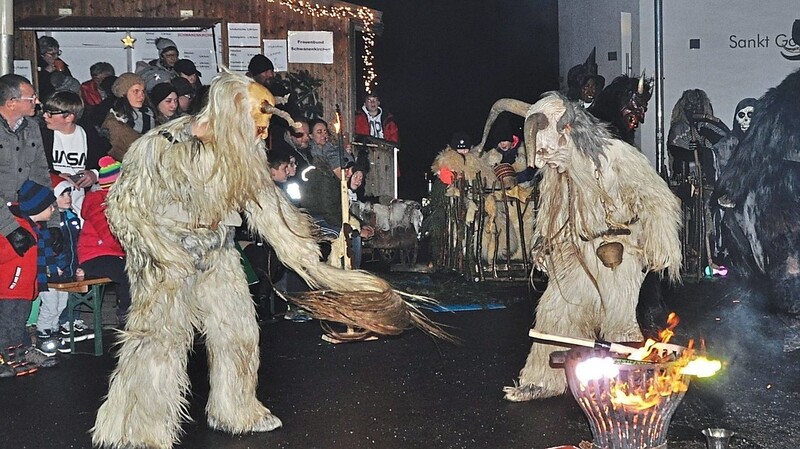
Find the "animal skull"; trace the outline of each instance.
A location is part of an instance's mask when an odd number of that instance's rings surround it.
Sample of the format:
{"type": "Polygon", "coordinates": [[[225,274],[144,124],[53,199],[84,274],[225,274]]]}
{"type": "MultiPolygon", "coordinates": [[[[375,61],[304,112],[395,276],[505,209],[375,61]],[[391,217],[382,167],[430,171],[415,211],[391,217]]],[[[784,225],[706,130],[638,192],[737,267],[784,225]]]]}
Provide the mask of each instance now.
{"type": "Polygon", "coordinates": [[[753,106],[747,106],[736,112],[736,120],[742,132],[746,132],[750,125],[754,108],[753,106]]]}

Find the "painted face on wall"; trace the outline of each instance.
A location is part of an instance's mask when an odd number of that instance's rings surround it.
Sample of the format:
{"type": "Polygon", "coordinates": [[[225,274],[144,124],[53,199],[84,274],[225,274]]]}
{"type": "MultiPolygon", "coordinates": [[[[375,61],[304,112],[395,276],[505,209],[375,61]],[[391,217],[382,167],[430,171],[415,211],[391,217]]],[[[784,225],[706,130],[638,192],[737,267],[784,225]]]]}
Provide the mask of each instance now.
{"type": "Polygon", "coordinates": [[[750,126],[752,117],[754,110],[754,106],[747,106],[737,111],[736,116],[736,120],[738,125],[743,133],[746,133],[750,126]]]}

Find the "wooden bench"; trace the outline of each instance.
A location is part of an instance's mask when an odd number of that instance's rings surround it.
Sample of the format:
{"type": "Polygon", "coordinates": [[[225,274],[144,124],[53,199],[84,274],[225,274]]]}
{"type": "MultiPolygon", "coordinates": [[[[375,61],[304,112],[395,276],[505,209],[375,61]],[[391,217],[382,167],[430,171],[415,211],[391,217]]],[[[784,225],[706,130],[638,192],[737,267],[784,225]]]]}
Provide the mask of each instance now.
{"type": "MultiPolygon", "coordinates": [[[[80,305],[85,305],[92,309],[95,336],[94,340],[95,344],[95,356],[99,356],[103,354],[102,331],[102,304],[105,286],[112,281],[108,278],[96,278],[79,281],[59,283],[48,283],[49,288],[69,293],[67,308],[68,312],[68,319],[70,324],[74,323],[75,308],[80,305]]],[[[75,353],[74,328],[71,324],[69,337],[71,351],[75,353]]]]}

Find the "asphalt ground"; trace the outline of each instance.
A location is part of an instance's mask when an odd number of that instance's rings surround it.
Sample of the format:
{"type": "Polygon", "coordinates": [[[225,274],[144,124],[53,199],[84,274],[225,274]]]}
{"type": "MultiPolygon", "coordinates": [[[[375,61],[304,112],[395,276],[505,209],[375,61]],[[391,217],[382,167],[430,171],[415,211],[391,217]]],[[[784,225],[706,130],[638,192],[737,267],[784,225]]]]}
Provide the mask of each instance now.
{"type": "MultiPolygon", "coordinates": [[[[386,274],[399,287],[425,294],[433,293],[446,304],[500,304],[500,309],[430,313],[431,318],[448,327],[462,342],[457,345],[438,341],[414,329],[399,336],[367,342],[335,345],[322,341],[319,321],[296,323],[281,319],[262,327],[258,397],[283,421],[283,427],[269,433],[232,436],[208,429],[203,412],[208,395],[207,365],[202,341],[198,340],[188,366],[192,383],[190,402],[193,422],[186,423],[180,448],[202,449],[291,448],[349,449],[368,448],[515,448],[540,449],[592,440],[587,420],[571,395],[523,403],[505,402],[501,389],[514,381],[532,343],[527,334],[532,321],[536,295],[530,293],[524,282],[491,282],[476,284],[451,275],[386,274]]],[[[800,362],[800,351],[782,352],[786,321],[766,311],[759,286],[744,288],[732,278],[687,283],[664,292],[668,305],[682,317],[675,339],[680,344],[691,338],[704,343],[709,356],[723,360],[723,370],[712,378],[693,380],[669,427],[668,446],[674,449],[698,449],[707,447],[701,428],[722,427],[736,431],[729,448],[794,448],[800,441],[800,362]]],[[[115,362],[108,346],[103,356],[93,357],[91,341],[77,344],[81,353],[60,356],[60,366],[25,377],[0,380],[0,448],[91,448],[89,431],[115,362]]],[[[108,294],[104,311],[113,321],[113,295],[108,294]]],[[[107,346],[114,341],[113,331],[105,330],[107,346]]]]}

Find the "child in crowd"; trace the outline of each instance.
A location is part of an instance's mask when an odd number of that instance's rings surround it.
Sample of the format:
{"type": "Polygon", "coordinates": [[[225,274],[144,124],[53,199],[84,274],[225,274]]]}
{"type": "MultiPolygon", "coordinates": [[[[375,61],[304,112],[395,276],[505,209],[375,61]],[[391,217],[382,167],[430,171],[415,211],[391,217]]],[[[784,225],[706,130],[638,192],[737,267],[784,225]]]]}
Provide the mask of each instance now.
{"type": "MultiPolygon", "coordinates": [[[[63,243],[57,256],[57,273],[49,272],[49,282],[65,282],[74,281],[78,264],[77,253],[77,242],[81,228],[80,219],[72,209],[72,184],[56,175],[54,179],[54,192],[60,217],[60,227],[63,243]]],[[[42,289],[40,294],[41,302],[37,325],[37,338],[39,342],[39,349],[52,356],[56,350],[63,353],[70,352],[70,345],[62,338],[69,336],[70,325],[64,317],[68,301],[68,292],[51,289],[42,289]]],[[[74,341],[82,341],[94,338],[94,332],[86,326],[82,320],[74,319],[74,341]]]]}
{"type": "Polygon", "coordinates": [[[121,163],[109,156],[103,156],[99,162],[100,167],[98,179],[100,189],[86,193],[82,213],[84,221],[78,242],[78,254],[79,264],[87,278],[94,278],[105,277],[110,278],[115,285],[118,304],[117,315],[119,326],[123,328],[131,299],[130,294],[130,283],[125,270],[125,253],[120,243],[111,232],[105,213],[107,196],[110,188],[119,175],[121,163]]]}
{"type": "Polygon", "coordinates": [[[35,244],[21,254],[16,251],[14,245],[6,239],[0,239],[0,377],[12,377],[31,373],[40,368],[55,366],[58,362],[55,357],[46,355],[37,348],[30,346],[30,340],[25,324],[31,309],[31,303],[38,293],[40,284],[47,282],[48,259],[52,259],[52,248],[45,248],[45,242],[49,233],[46,226],[38,223],[46,223],[54,211],[53,205],[55,198],[50,189],[27,179],[22,185],[18,193],[18,203],[9,205],[9,210],[15,216],[20,228],[27,232],[16,233],[13,238],[18,239],[26,239],[35,244]]]}
{"type": "Polygon", "coordinates": [[[85,189],[90,190],[97,180],[100,158],[108,153],[110,145],[106,139],[100,136],[93,126],[82,126],[77,123],[84,111],[83,101],[79,95],[71,92],[57,92],[43,102],[43,113],[42,140],[51,173],[58,173],[61,178],[71,181],[72,187],[72,209],[79,217],[85,189]]]}

